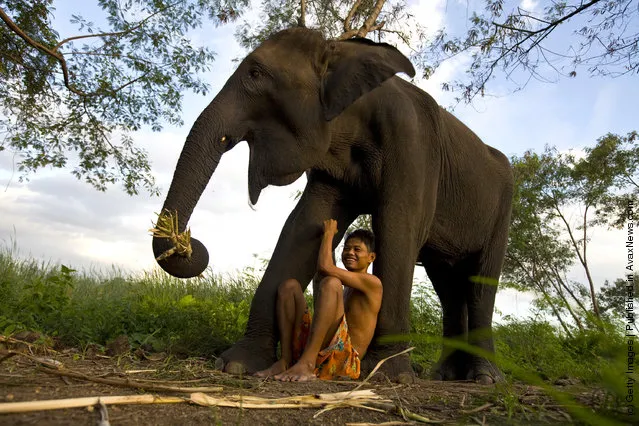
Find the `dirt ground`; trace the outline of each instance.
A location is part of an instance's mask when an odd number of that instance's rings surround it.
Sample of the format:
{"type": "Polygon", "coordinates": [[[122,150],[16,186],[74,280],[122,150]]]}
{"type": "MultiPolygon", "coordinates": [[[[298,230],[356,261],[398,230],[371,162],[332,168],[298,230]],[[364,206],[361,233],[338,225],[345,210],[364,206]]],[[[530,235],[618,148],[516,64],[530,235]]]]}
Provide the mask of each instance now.
{"type": "MultiPolygon", "coordinates": [[[[568,407],[547,396],[542,389],[522,384],[508,384],[484,386],[466,382],[438,382],[419,379],[413,384],[397,384],[384,379],[365,383],[361,389],[369,389],[383,399],[364,403],[368,408],[324,406],[332,409],[321,413],[322,408],[251,408],[203,407],[188,402],[146,405],[107,405],[108,423],[100,423],[100,410],[96,408],[70,408],[12,414],[0,414],[0,425],[137,425],[340,425],[441,423],[448,424],[578,424],[568,407]]],[[[362,381],[319,381],[308,383],[285,383],[248,377],[233,376],[214,370],[212,360],[194,359],[180,360],[160,354],[136,353],[110,357],[91,350],[81,353],[77,350],[53,351],[36,350],[30,345],[5,345],[0,345],[0,413],[4,403],[56,399],[122,395],[139,395],[174,396],[189,399],[189,393],[156,390],[153,386],[189,387],[220,386],[222,391],[205,392],[215,398],[241,396],[246,404],[251,396],[270,399],[294,396],[322,394],[354,390],[362,381]],[[129,387],[137,383],[149,388],[142,389],[129,387]],[[112,381],[117,384],[98,383],[92,380],[112,381]]],[[[602,405],[610,405],[603,391],[588,389],[570,380],[555,389],[567,390],[589,411],[601,413],[602,405]]]]}

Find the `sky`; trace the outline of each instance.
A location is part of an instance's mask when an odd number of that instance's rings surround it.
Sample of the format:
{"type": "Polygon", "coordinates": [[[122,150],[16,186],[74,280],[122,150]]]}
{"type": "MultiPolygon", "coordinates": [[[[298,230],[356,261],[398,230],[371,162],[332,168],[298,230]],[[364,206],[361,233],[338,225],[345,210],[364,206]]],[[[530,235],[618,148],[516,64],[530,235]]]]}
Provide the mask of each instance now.
{"type": "MultiPolygon", "coordinates": [[[[64,170],[43,170],[21,183],[16,168],[17,157],[9,149],[0,153],[0,245],[13,250],[16,255],[54,264],[61,263],[78,269],[104,271],[114,269],[135,274],[155,267],[148,230],[161,207],[170,184],[175,166],[190,126],[234,71],[233,59],[243,57],[245,53],[235,40],[233,28],[227,26],[219,28],[206,28],[193,34],[195,42],[205,43],[217,52],[216,62],[205,77],[212,87],[206,98],[190,94],[185,96],[183,115],[185,125],[180,128],[167,126],[158,134],[145,129],[134,135],[135,141],[147,150],[153,165],[153,173],[162,191],[160,198],[142,194],[131,198],[116,186],[103,193],[80,181],[64,170]]],[[[531,81],[523,91],[478,100],[472,105],[458,105],[453,112],[485,142],[510,156],[519,155],[530,149],[541,152],[545,145],[553,145],[562,151],[575,150],[594,145],[596,139],[609,132],[623,134],[638,128],[636,101],[639,97],[639,80],[632,76],[613,79],[588,77],[583,71],[575,78],[562,80],[555,84],[531,81]]],[[[305,177],[286,187],[267,187],[255,207],[249,207],[247,186],[248,146],[242,142],[224,156],[193,214],[189,224],[193,236],[203,242],[209,251],[212,272],[230,273],[248,266],[259,266],[262,259],[270,257],[284,222],[295,204],[294,193],[304,188],[305,177]]],[[[596,228],[592,233],[588,252],[592,275],[597,285],[623,276],[625,263],[624,232],[596,228]]],[[[418,21],[433,31],[444,25],[463,28],[468,5],[474,2],[421,0],[409,2],[418,21]]],[[[415,83],[446,107],[451,103],[450,95],[441,91],[441,83],[462,72],[466,63],[463,58],[444,64],[429,81],[416,79],[415,83]]],[[[497,307],[502,314],[527,315],[532,296],[508,290],[498,293],[497,307]]],[[[62,38],[77,33],[68,23],[69,14],[76,13],[75,1],[57,1],[56,28],[62,38]]],[[[584,274],[575,267],[570,277],[583,282],[584,274]]],[[[423,280],[425,275],[421,268],[416,268],[416,279],[423,280]]],[[[523,0],[526,7],[539,7],[536,1],[523,0]]]]}

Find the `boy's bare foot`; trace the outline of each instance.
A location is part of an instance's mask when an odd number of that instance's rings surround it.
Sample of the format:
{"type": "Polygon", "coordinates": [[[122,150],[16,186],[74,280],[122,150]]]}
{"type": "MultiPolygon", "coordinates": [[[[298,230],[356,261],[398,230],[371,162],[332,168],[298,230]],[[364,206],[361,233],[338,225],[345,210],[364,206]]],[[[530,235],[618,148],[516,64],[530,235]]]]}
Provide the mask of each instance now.
{"type": "Polygon", "coordinates": [[[253,375],[260,377],[269,377],[277,375],[286,371],[288,366],[284,359],[280,359],[273,364],[268,368],[257,372],[253,375]]]}
{"type": "Polygon", "coordinates": [[[299,381],[299,382],[316,380],[317,378],[314,373],[314,366],[307,365],[306,363],[299,362],[282,373],[274,376],[274,380],[285,381],[299,381]]]}

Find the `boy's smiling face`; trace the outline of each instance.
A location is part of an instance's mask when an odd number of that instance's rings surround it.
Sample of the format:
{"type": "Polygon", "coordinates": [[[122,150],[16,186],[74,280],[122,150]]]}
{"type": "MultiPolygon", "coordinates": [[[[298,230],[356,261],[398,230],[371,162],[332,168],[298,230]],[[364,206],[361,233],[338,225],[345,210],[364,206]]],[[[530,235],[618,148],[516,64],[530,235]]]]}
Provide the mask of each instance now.
{"type": "Polygon", "coordinates": [[[364,272],[375,259],[375,253],[369,251],[365,243],[357,237],[352,237],[345,242],[342,254],[342,261],[346,269],[350,271],[357,271],[364,272]]]}

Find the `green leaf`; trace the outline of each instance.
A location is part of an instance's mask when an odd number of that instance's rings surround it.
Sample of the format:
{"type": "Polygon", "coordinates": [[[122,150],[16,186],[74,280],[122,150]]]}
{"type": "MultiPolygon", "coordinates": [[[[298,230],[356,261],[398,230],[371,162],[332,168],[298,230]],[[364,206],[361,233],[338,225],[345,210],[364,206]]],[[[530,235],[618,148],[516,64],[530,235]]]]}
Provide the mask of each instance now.
{"type": "Polygon", "coordinates": [[[33,43],[28,43],[7,25],[0,25],[0,66],[4,83],[0,88],[0,126],[8,137],[0,150],[10,147],[19,154],[18,168],[23,179],[45,167],[66,168],[75,176],[102,191],[114,184],[120,184],[128,194],[136,194],[142,189],[154,194],[158,192],[146,152],[133,145],[131,134],[145,127],[159,132],[165,125],[182,125],[182,101],[185,90],[205,95],[210,87],[201,80],[201,74],[210,69],[215,54],[207,46],[199,46],[188,38],[189,32],[211,22],[217,25],[237,19],[248,4],[247,0],[190,0],[169,3],[155,0],[99,1],[106,26],[97,25],[78,14],[73,14],[70,20],[81,39],[63,41],[54,27],[52,0],[1,0],[0,6],[14,23],[33,43]],[[45,46],[51,53],[32,47],[37,43],[45,46]],[[68,84],[63,77],[63,69],[68,70],[68,84]]]}

